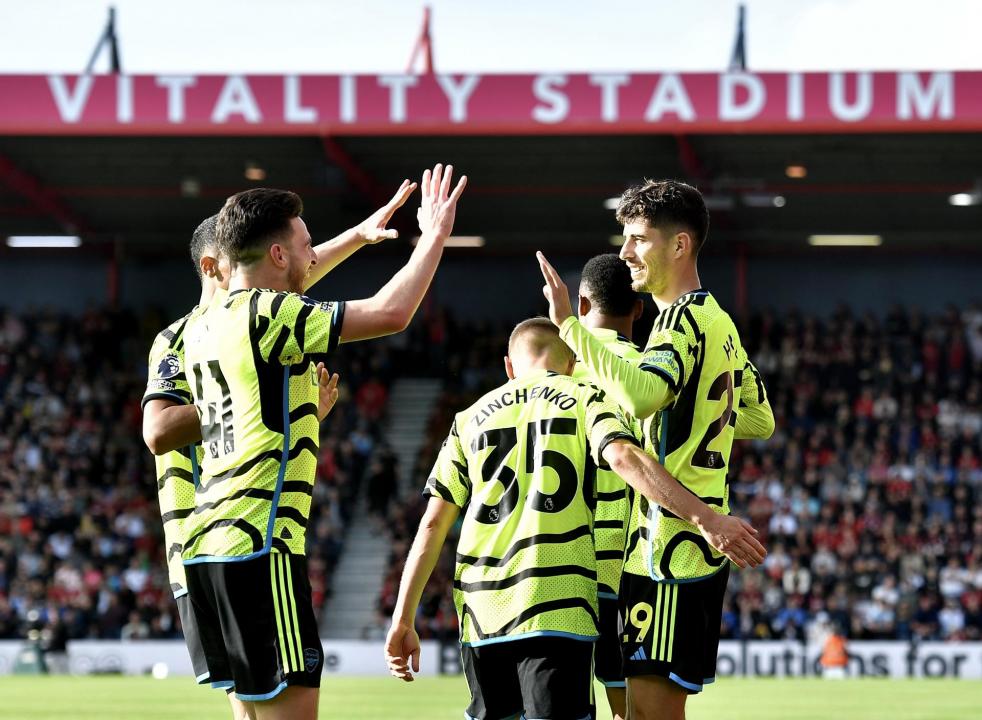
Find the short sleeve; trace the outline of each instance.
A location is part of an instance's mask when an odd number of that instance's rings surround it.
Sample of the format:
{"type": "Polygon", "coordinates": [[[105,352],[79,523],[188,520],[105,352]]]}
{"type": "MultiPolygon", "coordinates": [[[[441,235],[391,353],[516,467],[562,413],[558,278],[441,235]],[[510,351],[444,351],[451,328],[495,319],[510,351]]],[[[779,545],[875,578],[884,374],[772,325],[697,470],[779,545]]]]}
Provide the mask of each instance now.
{"type": "Polygon", "coordinates": [[[253,314],[254,332],[258,334],[259,350],[264,360],[289,365],[315,360],[332,352],[339,343],[344,311],[344,302],[324,302],[294,293],[263,293],[254,300],[256,304],[253,314]]]}
{"type": "Polygon", "coordinates": [[[437,459],[423,491],[424,496],[436,497],[462,508],[466,507],[470,499],[471,491],[471,483],[469,478],[467,460],[465,456],[455,421],[438,455],[437,459]]]}
{"type": "Polygon", "coordinates": [[[141,404],[142,408],[152,399],[163,399],[182,404],[190,404],[192,400],[190,389],[184,365],[184,347],[181,335],[184,328],[183,320],[179,326],[166,329],[157,335],[152,345],[148,360],[148,377],[146,389],[141,404]]]}
{"type": "Polygon", "coordinates": [[[619,407],[608,400],[604,391],[594,388],[595,391],[588,400],[586,406],[587,439],[592,457],[597,466],[606,469],[608,464],[603,461],[602,453],[609,443],[621,439],[626,440],[635,445],[640,445],[636,432],[632,429],[633,424],[619,407]]]}
{"type": "Polygon", "coordinates": [[[692,371],[694,364],[694,355],[689,352],[689,347],[696,345],[695,338],[689,338],[683,329],[664,329],[653,333],[640,361],[640,368],[663,378],[668,385],[672,395],[677,397],[692,371]]]}

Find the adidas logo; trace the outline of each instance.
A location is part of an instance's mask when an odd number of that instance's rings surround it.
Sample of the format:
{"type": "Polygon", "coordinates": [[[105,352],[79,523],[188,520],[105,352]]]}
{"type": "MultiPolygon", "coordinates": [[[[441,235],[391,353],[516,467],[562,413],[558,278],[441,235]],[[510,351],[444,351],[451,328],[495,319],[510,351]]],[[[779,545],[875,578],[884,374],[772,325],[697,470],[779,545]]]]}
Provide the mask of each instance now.
{"type": "Polygon", "coordinates": [[[640,647],[635,654],[630,657],[630,660],[635,661],[644,661],[648,659],[645,651],[644,647],[640,647]]]}

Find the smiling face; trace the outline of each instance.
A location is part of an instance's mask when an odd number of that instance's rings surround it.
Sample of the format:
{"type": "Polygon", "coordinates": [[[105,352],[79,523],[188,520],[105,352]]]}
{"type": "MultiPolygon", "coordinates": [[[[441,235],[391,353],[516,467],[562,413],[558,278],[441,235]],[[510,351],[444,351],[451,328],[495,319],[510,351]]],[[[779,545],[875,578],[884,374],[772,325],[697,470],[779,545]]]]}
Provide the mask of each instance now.
{"type": "Polygon", "coordinates": [[[623,233],[625,241],[618,256],[627,264],[631,273],[632,289],[637,292],[645,292],[656,296],[665,291],[677,246],[675,235],[667,236],[659,229],[650,227],[645,220],[625,222],[623,233]]]}
{"type": "Polygon", "coordinates": [[[291,291],[303,294],[305,287],[305,282],[311,266],[316,263],[316,255],[312,247],[312,239],[303,220],[297,216],[290,220],[290,234],[284,241],[278,244],[282,250],[283,256],[285,260],[288,286],[291,291]]]}

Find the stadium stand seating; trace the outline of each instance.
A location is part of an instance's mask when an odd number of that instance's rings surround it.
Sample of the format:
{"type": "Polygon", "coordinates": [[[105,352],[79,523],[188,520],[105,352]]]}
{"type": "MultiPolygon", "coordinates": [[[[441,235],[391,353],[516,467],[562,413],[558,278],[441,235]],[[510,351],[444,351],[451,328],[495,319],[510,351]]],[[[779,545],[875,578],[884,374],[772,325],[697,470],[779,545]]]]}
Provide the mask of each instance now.
{"type": "MultiPolygon", "coordinates": [[[[76,316],[43,312],[16,314],[0,311],[0,638],[22,638],[31,627],[42,629],[46,644],[55,650],[72,638],[180,638],[179,620],[170,593],[163,558],[163,540],[151,457],[142,442],[140,404],[146,376],[146,357],[153,334],[169,320],[152,312],[140,317],[101,308],[76,316]]],[[[331,573],[343,548],[344,530],[367,470],[387,453],[379,428],[394,360],[389,346],[377,343],[345,346],[329,368],[342,374],[341,399],[324,426],[308,540],[309,570],[318,613],[330,590],[331,573]]]]}

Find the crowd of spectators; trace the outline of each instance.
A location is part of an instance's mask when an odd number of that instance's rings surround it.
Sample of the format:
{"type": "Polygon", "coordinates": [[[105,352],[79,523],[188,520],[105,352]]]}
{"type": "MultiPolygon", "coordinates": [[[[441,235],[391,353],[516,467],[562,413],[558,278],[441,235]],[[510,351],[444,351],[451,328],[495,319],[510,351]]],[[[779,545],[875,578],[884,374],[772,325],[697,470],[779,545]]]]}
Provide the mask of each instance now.
{"type": "MultiPolygon", "coordinates": [[[[180,638],[179,621],[167,579],[153,461],[142,441],[140,402],[146,383],[146,359],[153,335],[171,320],[152,312],[140,318],[128,313],[101,309],[74,316],[44,312],[14,313],[0,311],[0,639],[21,638],[36,628],[52,650],[62,649],[67,640],[83,638],[180,638]]],[[[358,490],[369,470],[390,457],[378,427],[385,412],[395,352],[385,343],[342,345],[329,369],[341,373],[341,399],[324,424],[308,537],[309,568],[314,603],[319,611],[330,591],[330,577],[343,546],[345,525],[350,517],[358,490]]]]}
{"type": "MultiPolygon", "coordinates": [[[[828,317],[764,312],[739,322],[742,340],[763,376],[776,418],[776,433],[767,441],[734,443],[728,474],[731,511],[752,521],[771,552],[762,568],[732,573],[724,609],[722,637],[742,639],[815,638],[835,627],[853,639],[982,640],[982,310],[952,308],[934,317],[897,307],[882,319],[841,308],[828,317]]],[[[441,348],[448,389],[431,421],[429,439],[413,472],[413,488],[421,488],[454,414],[505,378],[501,366],[486,359],[502,357],[510,327],[497,326],[463,327],[445,319],[442,333],[470,341],[441,348]]],[[[450,591],[453,574],[453,547],[448,547],[424,596],[417,625],[424,636],[450,639],[457,632],[450,591]]],[[[392,516],[392,565],[379,602],[380,619],[391,613],[403,561],[425,503],[416,497],[392,516]]],[[[645,328],[637,328],[636,340],[646,338],[645,328]]]]}

